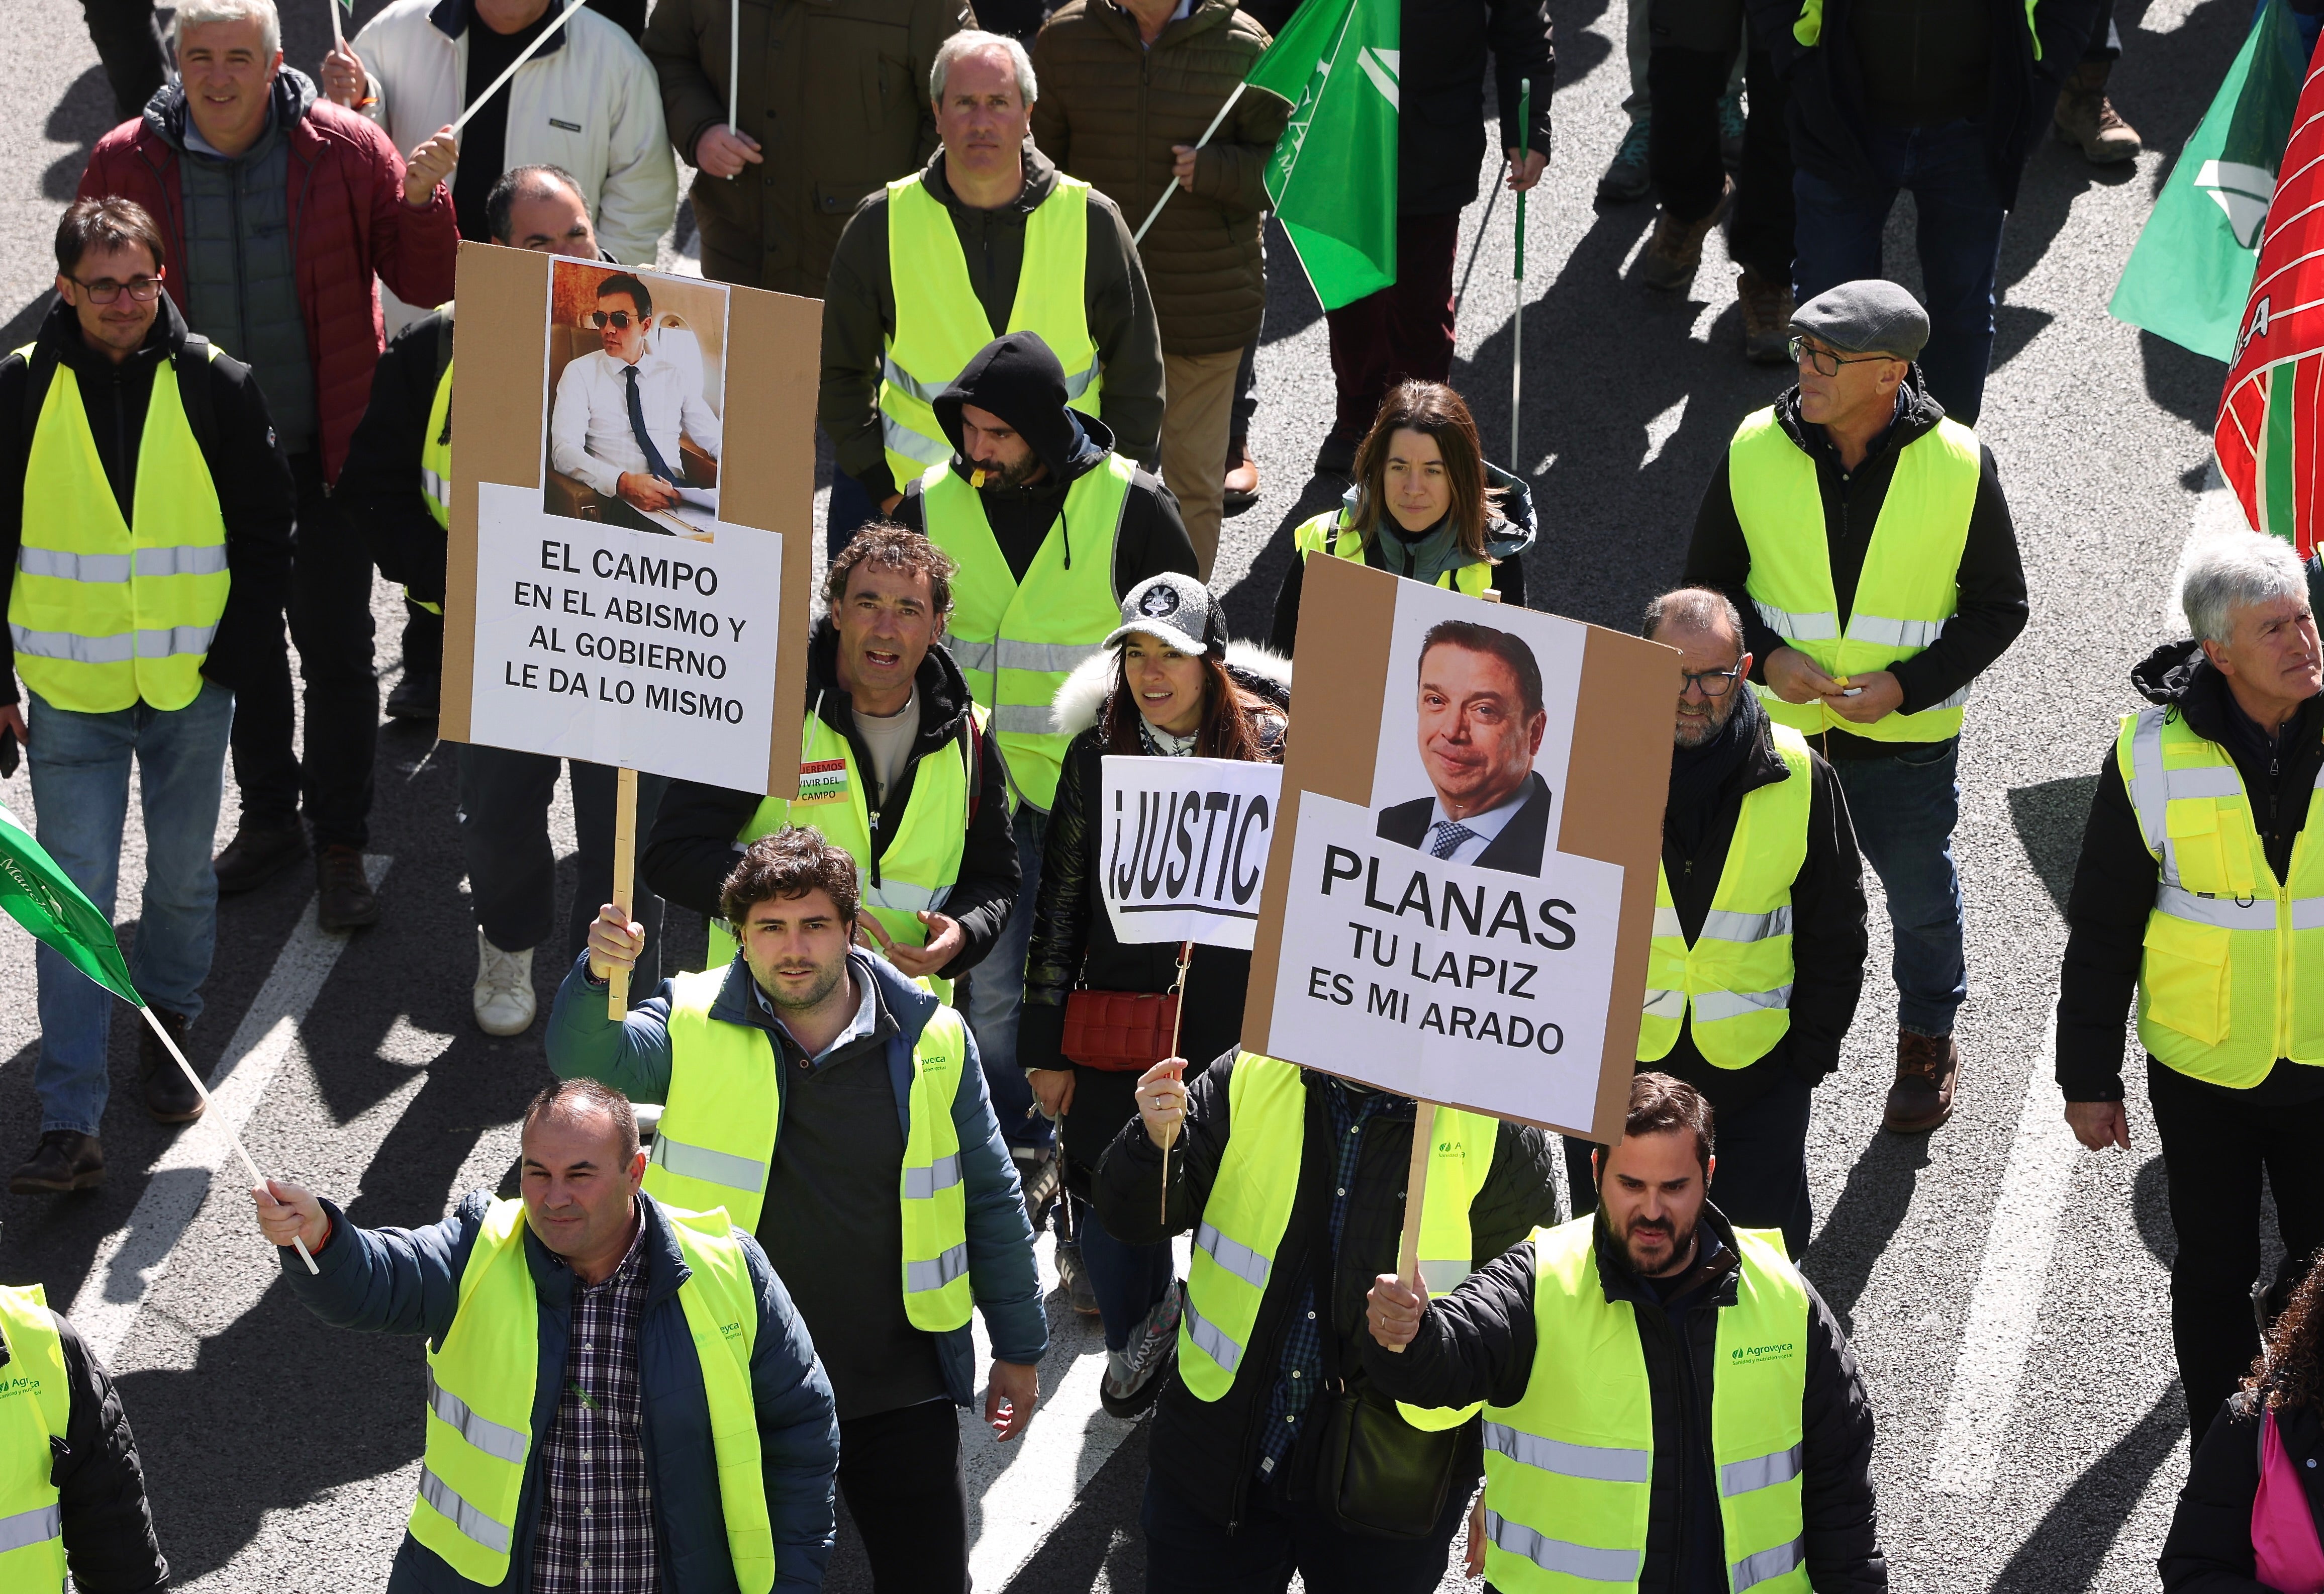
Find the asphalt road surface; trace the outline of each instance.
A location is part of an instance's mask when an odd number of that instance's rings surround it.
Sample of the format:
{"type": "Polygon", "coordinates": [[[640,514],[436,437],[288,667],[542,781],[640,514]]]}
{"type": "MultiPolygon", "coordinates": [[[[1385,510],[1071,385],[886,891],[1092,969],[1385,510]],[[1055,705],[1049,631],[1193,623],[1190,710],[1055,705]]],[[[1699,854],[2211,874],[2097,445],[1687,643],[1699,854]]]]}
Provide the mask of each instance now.
{"type": "MultiPolygon", "coordinates": [[[[2014,505],[2033,593],[2032,627],[1978,688],[1965,740],[1958,853],[1969,902],[1971,996],[1959,1028],[1966,1061],[1958,1115],[1933,1137],[1896,1138],[1878,1128],[1894,1054],[1894,989],[1870,980],[1842,1073],[1819,1090],[1811,1148],[1819,1230],[1804,1267],[1849,1326],[1878,1410],[1882,1535],[1898,1588],[1943,1592],[2147,1588],[2186,1460],[2185,1414],[2169,1350],[2164,1175],[2135,1073],[2130,1155],[2080,1153],[2060,1125],[2048,1037],[2065,893],[2089,797],[2137,659],[2176,629],[2170,587],[2181,545],[2205,518],[2233,512],[2207,468],[2221,368],[2107,318],[2104,304],[2157,189],[2230,60],[2250,11],[2244,0],[2125,0],[2115,99],[2151,147],[2134,169],[2097,170],[2055,143],[2036,152],[2004,242],[1999,342],[1982,426],[2014,505]]],[[[364,1224],[426,1222],[510,1171],[519,1106],[547,1075],[537,1036],[493,1042],[471,1025],[472,932],[455,828],[452,750],[401,724],[383,728],[372,841],[383,922],[350,938],[318,933],[303,875],[226,903],[193,1055],[222,1092],[214,1122],[175,1134],[135,1109],[133,1023],[116,1022],[105,1188],[67,1199],[0,1197],[0,1280],[39,1281],[91,1331],[116,1372],[143,1445],[160,1534],[182,1587],[211,1591],[380,1589],[413,1490],[421,1433],[419,1345],[326,1330],[284,1295],[217,1127],[232,1118],[263,1166],[330,1193],[364,1224]]],[[[1704,479],[1740,415],[1768,400],[1784,377],[1742,363],[1731,272],[1714,241],[1692,293],[1657,296],[1630,279],[1652,208],[1591,209],[1592,186],[1623,130],[1619,0],[1558,0],[1557,155],[1529,207],[1521,468],[1546,525],[1527,572],[1536,605],[1620,628],[1676,576],[1704,479]]],[[[1143,1433],[1097,1410],[1102,1341],[1054,1296],[1046,1405],[1018,1445],[1001,1448],[967,1419],[979,1587],[1035,1592],[1143,1589],[1137,1504],[1146,1466],[1143,1433]]],[[[51,231],[112,105],[75,7],[22,6],[16,48],[0,56],[0,311],[14,347],[46,306],[51,231]]],[[[1332,404],[1324,327],[1289,254],[1277,246],[1254,446],[1266,476],[1262,504],[1227,524],[1218,583],[1238,629],[1264,633],[1296,523],[1336,493],[1305,480],[1332,404]]],[[[1457,370],[1497,457],[1509,432],[1512,205],[1476,204],[1463,230],[1457,370]]],[[[31,942],[5,935],[0,966],[20,998],[0,1012],[0,1157],[12,1166],[37,1134],[31,942]]],[[[290,61],[312,69],[327,46],[327,0],[298,0],[285,29],[290,61]]],[[[1908,199],[1889,228],[1891,271],[1915,287],[1908,199]]],[[[398,605],[380,586],[381,670],[392,684],[398,605]]],[[[141,847],[134,812],[121,896],[133,935],[141,847]]],[[[859,1549],[843,1541],[831,1586],[868,1589],[859,1549]]],[[[544,1010],[562,963],[545,952],[536,972],[544,1010]]],[[[0,799],[32,816],[23,773],[0,799]]],[[[1873,966],[1886,967],[1885,917],[1876,911],[1873,966]]],[[[684,214],[665,255],[687,270],[684,214]]]]}

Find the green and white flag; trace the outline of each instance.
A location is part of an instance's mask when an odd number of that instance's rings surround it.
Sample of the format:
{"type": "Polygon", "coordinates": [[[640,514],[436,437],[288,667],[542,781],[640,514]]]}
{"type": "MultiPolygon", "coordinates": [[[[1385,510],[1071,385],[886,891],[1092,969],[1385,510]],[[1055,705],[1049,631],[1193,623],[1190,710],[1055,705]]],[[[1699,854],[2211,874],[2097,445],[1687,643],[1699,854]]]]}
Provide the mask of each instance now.
{"type": "Polygon", "coordinates": [[[1308,0],[1251,70],[1246,81],[1279,95],[1295,107],[1264,175],[1267,191],[1323,308],[1335,309],[1394,283],[1397,274],[1399,0],[1308,0]]]}
{"type": "Polygon", "coordinates": [[[72,881],[34,838],[5,806],[0,806],[0,908],[89,978],[136,1007],[144,1008],[144,1000],[133,985],[111,922],[72,881]]]}
{"type": "Polygon", "coordinates": [[[2283,0],[2269,0],[2233,63],[2204,118],[2184,147],[2135,246],[2108,308],[2115,317],[2221,362],[2232,360],[2256,263],[2259,243],[2307,69],[2298,29],[2283,0]]]}

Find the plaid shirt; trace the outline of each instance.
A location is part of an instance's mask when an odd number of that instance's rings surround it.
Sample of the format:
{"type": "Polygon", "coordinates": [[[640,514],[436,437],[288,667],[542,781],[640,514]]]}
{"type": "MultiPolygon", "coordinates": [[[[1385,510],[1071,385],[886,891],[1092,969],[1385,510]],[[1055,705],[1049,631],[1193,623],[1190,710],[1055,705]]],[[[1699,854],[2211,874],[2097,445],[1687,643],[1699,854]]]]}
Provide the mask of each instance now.
{"type": "Polygon", "coordinates": [[[647,1293],[642,1221],[627,1253],[612,1276],[596,1285],[576,1284],[565,1386],[543,1444],[543,1489],[534,1547],[532,1594],[655,1594],[659,1588],[654,1518],[649,1476],[641,1438],[641,1401],[638,1363],[638,1333],[647,1293]]]}
{"type": "MultiPolygon", "coordinates": [[[[1298,1424],[1323,1375],[1321,1332],[1326,1325],[1319,1322],[1312,1277],[1305,1285],[1283,1342],[1277,1378],[1269,1397],[1258,1472],[1269,1480],[1295,1445],[1298,1424]]],[[[1329,1211],[1329,1233],[1333,1257],[1336,1258],[1362,1144],[1361,1130],[1374,1118],[1412,1117],[1415,1104],[1406,1098],[1373,1092],[1359,1092],[1333,1081],[1325,1089],[1336,1147],[1333,1197],[1329,1211]]]]}

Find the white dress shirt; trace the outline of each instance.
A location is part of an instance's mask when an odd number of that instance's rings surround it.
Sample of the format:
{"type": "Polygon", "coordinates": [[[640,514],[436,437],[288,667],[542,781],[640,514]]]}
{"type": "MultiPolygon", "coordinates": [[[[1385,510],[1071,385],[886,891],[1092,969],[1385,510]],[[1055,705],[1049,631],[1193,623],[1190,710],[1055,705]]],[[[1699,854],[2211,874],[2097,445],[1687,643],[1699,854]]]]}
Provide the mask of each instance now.
{"type": "Polygon", "coordinates": [[[1423,833],[1418,850],[1431,853],[1440,834],[1437,825],[1449,822],[1460,824],[1473,834],[1462,841],[1449,856],[1447,861],[1472,864],[1502,832],[1529,795],[1532,782],[1524,780],[1513,794],[1489,810],[1453,821],[1445,811],[1441,797],[1432,804],[1429,827],[1423,833]]]}
{"type": "MultiPolygon", "coordinates": [[[[551,464],[557,471],[575,477],[603,494],[613,496],[621,473],[647,474],[650,465],[631,428],[625,364],[602,349],[572,359],[558,380],[551,422],[551,464]]],[[[681,431],[715,459],[721,454],[721,423],[678,364],[655,354],[650,339],[637,365],[641,404],[648,432],[670,472],[683,473],[679,445],[681,431]]]]}

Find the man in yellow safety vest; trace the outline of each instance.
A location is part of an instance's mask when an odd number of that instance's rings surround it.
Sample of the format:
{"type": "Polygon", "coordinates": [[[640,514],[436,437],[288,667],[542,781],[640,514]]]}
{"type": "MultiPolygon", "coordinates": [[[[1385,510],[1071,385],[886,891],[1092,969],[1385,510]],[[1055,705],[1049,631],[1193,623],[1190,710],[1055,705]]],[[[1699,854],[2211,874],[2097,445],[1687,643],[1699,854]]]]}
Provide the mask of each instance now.
{"type": "Polygon", "coordinates": [[[2188,550],[2180,600],[2194,638],[2165,644],[2133,671],[2133,683],[2151,705],[2126,714],[2098,777],[2070,898],[2057,1018],[2056,1073],[2069,1121],[2084,1147],[2130,1146],[2122,1070],[2124,1013],[2133,996],[2149,1105],[2167,1179],[2177,1252],[2171,1269],[2172,1330],[2194,1441],[2199,1442],[2261,1350],[2252,1283],[2261,1274],[2264,1172],[2285,1252],[2257,1306],[2273,1321],[2324,1240],[2324,659],[2305,573],[2288,541],[2241,530],[2198,539],[2188,550]]]}
{"type": "Polygon", "coordinates": [[[552,1071],[606,1082],[640,1101],[665,1103],[643,1188],[687,1208],[720,1205],[765,1248],[813,1333],[834,1391],[843,1445],[837,1479],[881,1589],[966,1589],[969,1534],[956,1409],[975,1398],[971,1308],[982,1309],[993,1352],[983,1412],[998,1440],[1014,1440],[1031,1420],[1048,1332],[1030,1234],[1016,1179],[988,1104],[973,1041],[957,1015],[883,959],[850,945],[860,906],[854,859],[812,827],[787,827],[752,843],[727,880],[723,915],[743,951],[732,963],[669,980],[618,1023],[608,1017],[604,978],[636,957],[641,932],[606,905],[558,995],[546,1044],[552,1071]]]}
{"type": "Polygon", "coordinates": [[[1838,1322],[1771,1231],[1738,1228],[1707,1200],[1716,1169],[1711,1108],[1697,1091],[1665,1074],[1634,1077],[1621,1139],[1591,1160],[1600,1188],[1600,1213],[1536,1232],[1433,1300],[1383,1273],[1371,1287],[1362,1366],[1376,1386],[1399,1400],[1437,1406],[1484,1401],[1485,1494],[1471,1525],[1471,1559],[1499,1594],[1543,1594],[1588,1586],[1654,1594],[1877,1594],[1887,1588],[1870,1473],[1875,1435],[1871,1404],[1838,1322]]]}
{"type": "MultiPolygon", "coordinates": [[[[1680,650],[1681,680],[1668,799],[1665,808],[1655,932],[1637,1045],[1637,1071],[1671,1074],[1702,1093],[1720,1117],[1721,1150],[1720,1211],[1742,1228],[1780,1230],[1790,1256],[1803,1256],[1813,1226],[1805,1151],[1812,1087],[1835,1071],[1859,997],[1868,944],[1861,868],[1844,795],[1831,767],[1793,728],[1773,723],[1746,685],[1752,664],[1736,605],[1711,588],[1679,588],[1648,604],[1642,634],[1680,650]]],[[[1595,1206],[1588,1141],[1566,1138],[1566,1170],[1577,1216],[1595,1206]]]]}
{"type": "Polygon", "coordinates": [[[294,1184],[272,1180],[252,1190],[260,1231],[279,1248],[287,1285],[315,1314],[337,1326],[427,1340],[425,1445],[416,1496],[387,1586],[401,1592],[652,1586],[665,1594],[764,1594],[819,1589],[835,1529],[830,1491],[838,1450],[830,1390],[801,1317],[762,1250],[721,1211],[687,1212],[640,1190],[646,1163],[629,1101],[593,1082],[564,1081],[541,1090],[522,1118],[521,1201],[472,1193],[442,1221],[418,1229],[355,1227],[338,1206],[294,1184]],[[641,1582],[609,1580],[605,1568],[648,1568],[641,1582]],[[295,1244],[302,1241],[318,1270],[310,1276],[295,1244]]]}
{"type": "Polygon", "coordinates": [[[1726,593],[1742,613],[1754,686],[1775,723],[1798,731],[1830,760],[1848,799],[1859,847],[1885,887],[1894,935],[1893,975],[1898,989],[1897,1070],[1886,1101],[1883,1127],[1897,1134],[1931,1131],[1950,1118],[1961,1058],[1952,1030],[1967,990],[1963,907],[1950,843],[1959,811],[1958,745],[1972,681],[1997,660],[2028,622],[2027,592],[2015,533],[1991,453],[1930,395],[1915,357],[1929,336],[1930,318],[1902,286],[1876,280],[1845,282],[1802,304],[1793,317],[1797,385],[1744,419],[1705,493],[1686,563],[1684,581],[1726,593]]]}
{"type": "MultiPolygon", "coordinates": [[[[165,244],[153,217],[125,198],[79,199],[64,215],[56,235],[58,298],[32,341],[0,364],[0,537],[14,551],[6,570],[10,668],[0,673],[0,764],[13,770],[16,744],[28,754],[40,842],[104,914],[114,910],[134,759],[143,806],[144,884],[128,971],[162,1023],[181,1038],[199,1012],[215,944],[217,885],[209,865],[236,692],[263,670],[271,628],[278,649],[296,494],[260,388],[247,368],[190,332],[164,288],[165,244]],[[16,676],[31,696],[20,708],[16,676]]],[[[42,1111],[39,1143],[9,1182],[15,1194],[91,1188],[105,1178],[97,1130],[108,1094],[107,1039],[115,998],[45,946],[36,955],[41,1045],[32,1083],[42,1111]]],[[[183,1123],[201,1115],[202,1099],[150,1030],[140,1034],[138,1071],[143,1106],[161,1123],[183,1123]]]]}
{"type": "Polygon", "coordinates": [[[932,409],[937,398],[991,339],[1014,331],[1038,335],[1065,364],[1070,401],[1082,414],[1102,418],[1123,455],[1151,468],[1157,459],[1164,408],[1164,364],[1155,309],[1129,228],[1112,200],[1058,170],[1028,137],[1038,85],[1026,49],[1010,37],[972,30],[954,33],[936,50],[927,87],[941,147],[921,170],[876,189],[860,203],[837,243],[825,290],[818,419],[834,443],[836,465],[826,525],[833,552],[878,510],[890,511],[910,482],[953,454],[932,409]]]}

